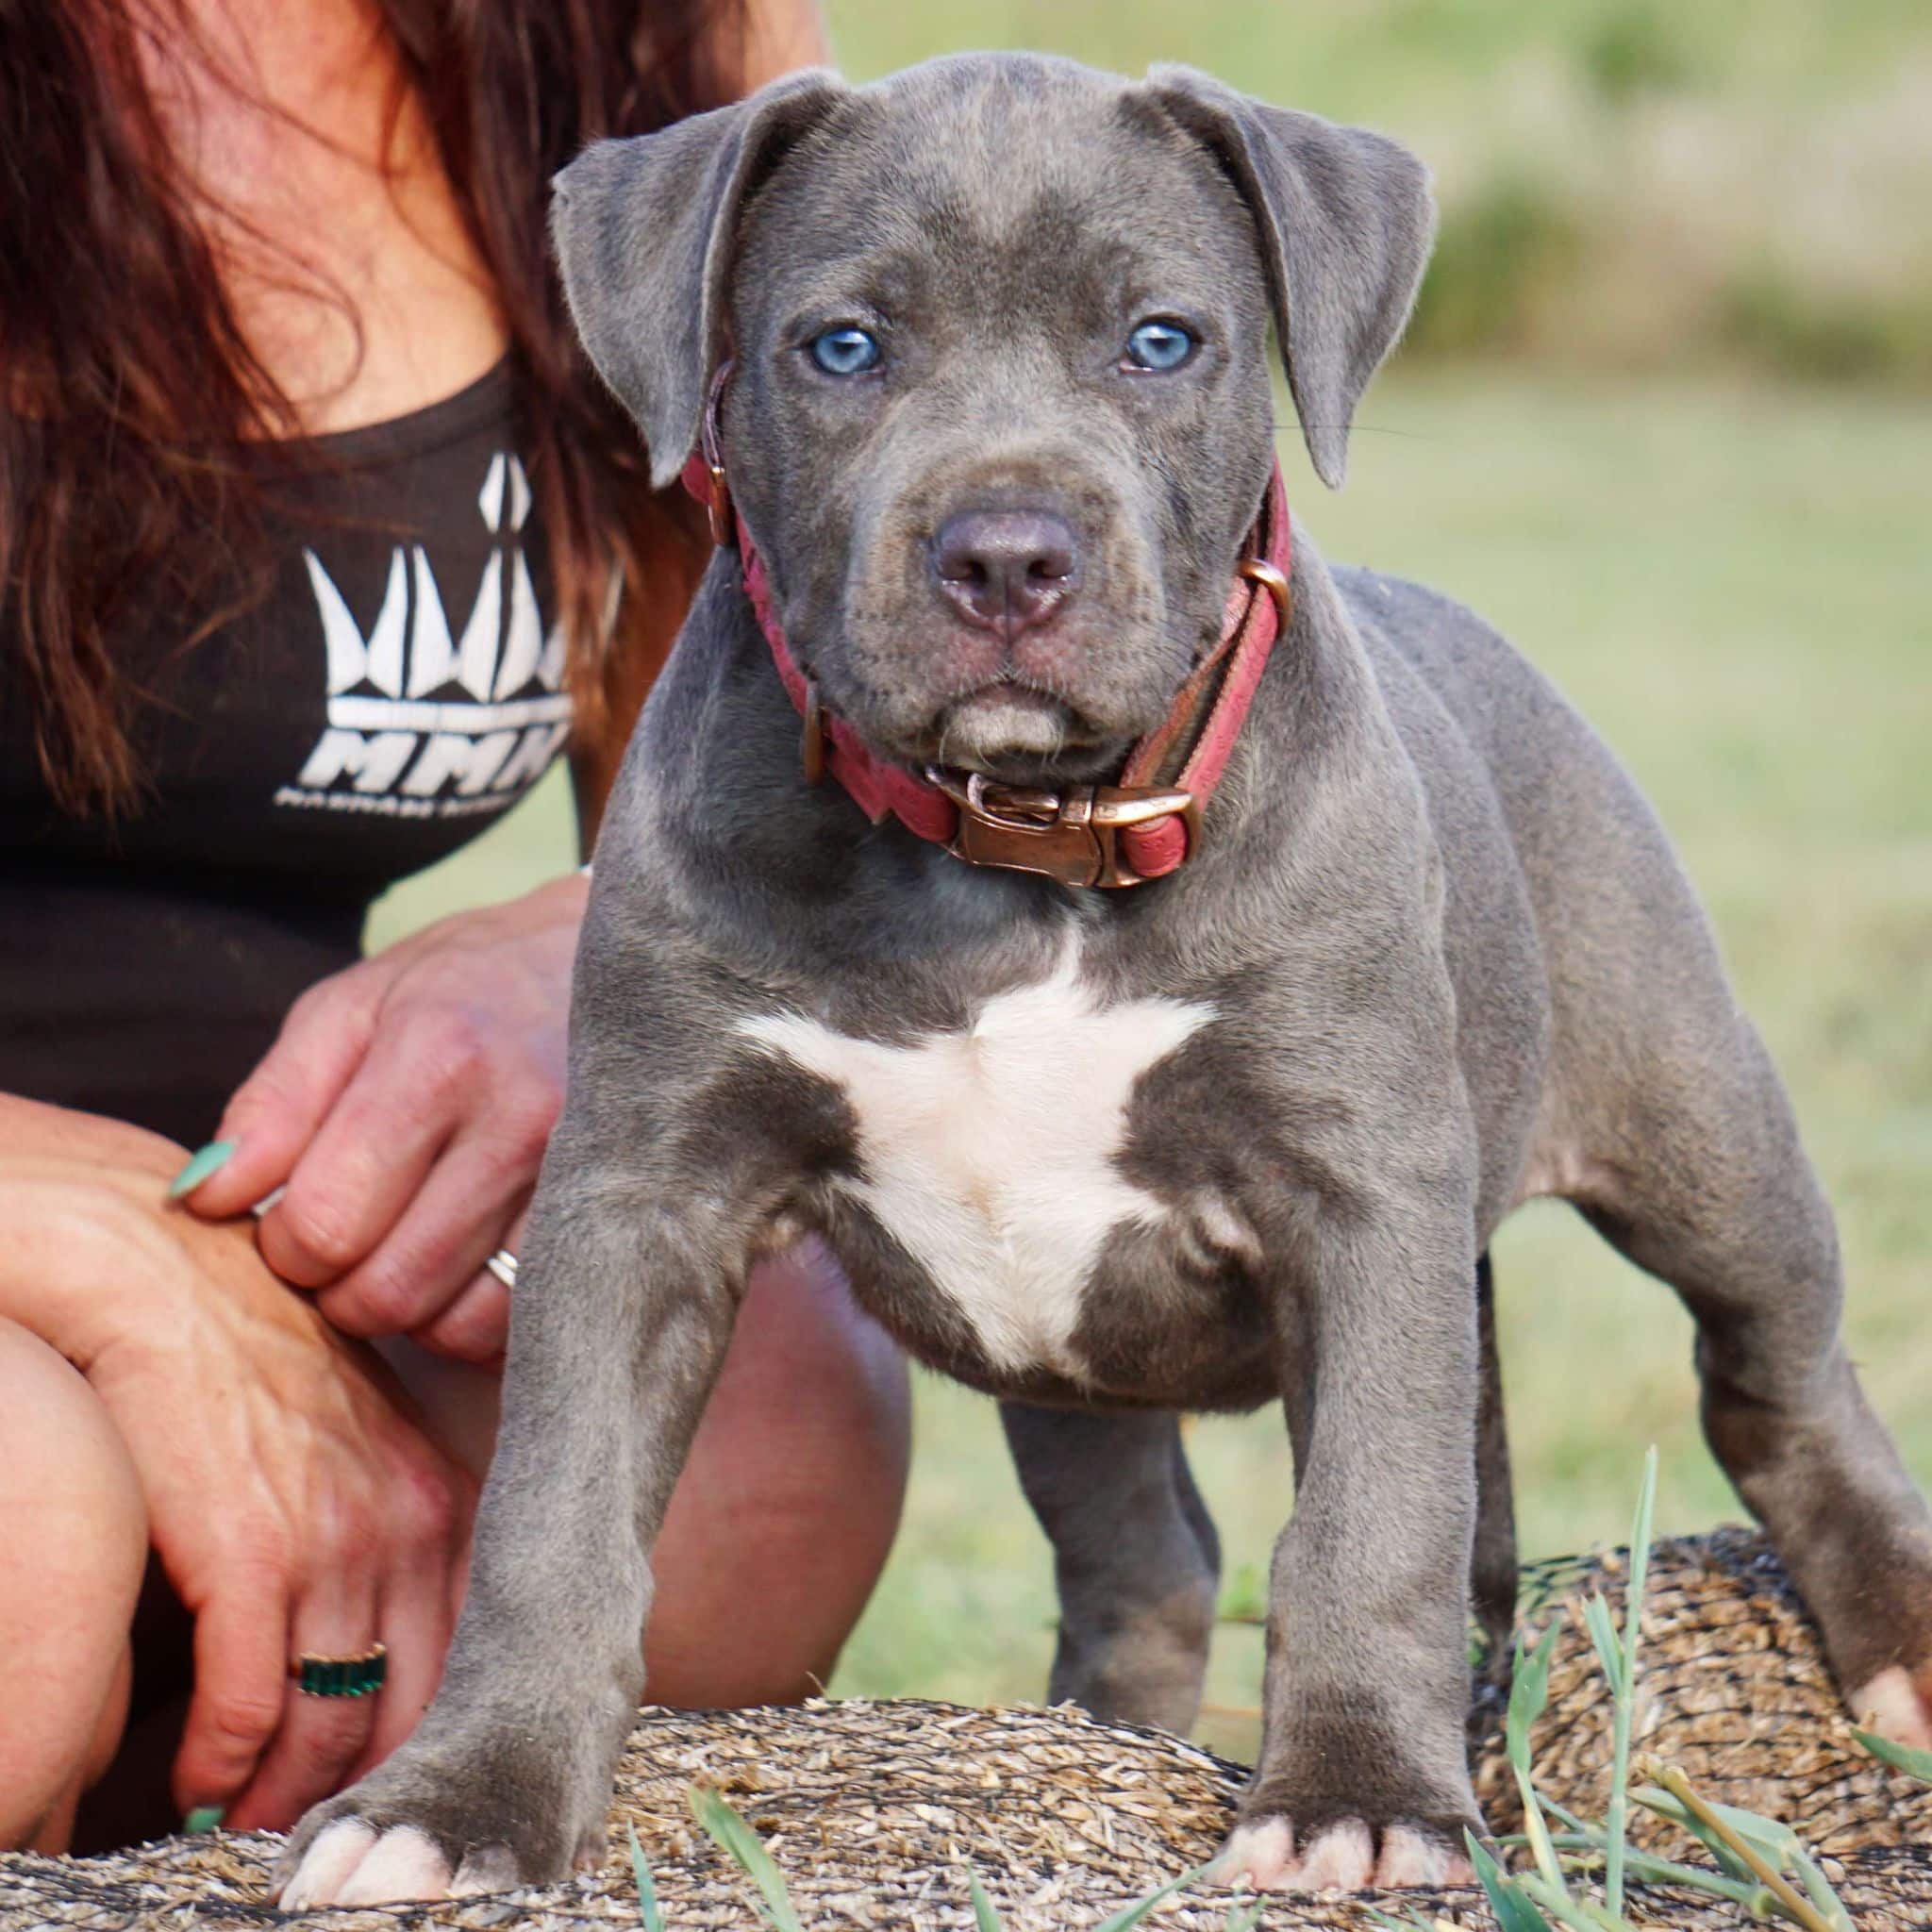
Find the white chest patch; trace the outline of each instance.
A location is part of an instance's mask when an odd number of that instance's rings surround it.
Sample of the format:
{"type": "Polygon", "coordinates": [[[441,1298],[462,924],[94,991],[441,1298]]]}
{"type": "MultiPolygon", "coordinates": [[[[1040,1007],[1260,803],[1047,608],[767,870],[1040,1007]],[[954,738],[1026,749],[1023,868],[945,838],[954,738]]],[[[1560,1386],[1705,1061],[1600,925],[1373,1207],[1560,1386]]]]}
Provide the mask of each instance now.
{"type": "Polygon", "coordinates": [[[1139,1078],[1215,1016],[1212,1007],[1157,997],[1101,1006],[1078,976],[1077,948],[1070,944],[1051,978],[989,1000],[970,1029],[899,1047],[850,1038],[803,1017],[784,1014],[742,1023],[742,1031],[842,1089],[858,1118],[863,1175],[851,1190],[968,1318],[990,1362],[1014,1371],[1041,1366],[1078,1377],[1082,1368],[1071,1346],[1083,1290],[1108,1235],[1124,1222],[1152,1224],[1169,1214],[1167,1204],[1125,1179],[1115,1161],[1125,1136],[1125,1111],[1139,1078]]]}

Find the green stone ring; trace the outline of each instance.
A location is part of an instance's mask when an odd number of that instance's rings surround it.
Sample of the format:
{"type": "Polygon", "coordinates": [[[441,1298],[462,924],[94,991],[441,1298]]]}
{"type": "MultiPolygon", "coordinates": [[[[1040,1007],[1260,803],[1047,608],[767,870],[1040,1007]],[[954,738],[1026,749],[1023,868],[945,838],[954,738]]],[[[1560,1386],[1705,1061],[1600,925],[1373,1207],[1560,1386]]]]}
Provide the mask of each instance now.
{"type": "Polygon", "coordinates": [[[360,1697],[381,1689],[386,1677],[386,1646],[378,1642],[363,1653],[339,1657],[302,1653],[289,1669],[301,1693],[322,1697],[360,1697]]]}

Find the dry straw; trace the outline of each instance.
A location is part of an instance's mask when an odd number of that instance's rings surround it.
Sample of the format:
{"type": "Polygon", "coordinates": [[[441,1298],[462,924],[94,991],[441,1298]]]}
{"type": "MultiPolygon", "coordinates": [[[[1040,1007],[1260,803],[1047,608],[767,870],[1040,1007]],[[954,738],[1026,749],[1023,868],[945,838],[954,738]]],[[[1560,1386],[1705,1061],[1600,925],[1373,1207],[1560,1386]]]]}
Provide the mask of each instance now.
{"type": "MultiPolygon", "coordinates": [[[[219,1833],[171,1840],[93,1859],[0,1857],[0,1931],[225,1932],[284,1924],[325,1932],[406,1932],[450,1926],[558,1932],[643,1924],[627,1840],[635,1829],[666,1932],[758,1932],[768,1924],[758,1887],[693,1818],[691,1788],[720,1794],[762,1839],[805,1932],[855,1926],[974,1932],[974,1881],[1007,1932],[1088,1931],[1214,1853],[1240,1792],[1241,1770],[1186,1742],[1058,1709],[977,1710],[924,1702],[853,1700],[756,1712],[643,1712],[622,1766],[605,1866],[558,1888],[439,1905],[320,1912],[286,1921],[265,1902],[274,1839],[219,1833]]],[[[1932,1790],[1863,1751],[1842,1715],[1813,1634],[1774,1559],[1757,1537],[1726,1530],[1707,1539],[1664,1540],[1652,1552],[1630,1749],[1643,1775],[1651,1760],[1685,1774],[1701,1799],[1786,1821],[1811,1849],[1860,1932],[1920,1932],[1932,1924],[1932,1790]]],[[[1611,1696],[1580,1606],[1600,1591],[1620,1631],[1627,1559],[1617,1554],[1549,1566],[1532,1577],[1524,1608],[1537,1626],[1556,1616],[1545,1708],[1529,1732],[1538,1790],[1584,1819],[1605,1818],[1614,1741],[1611,1696]]],[[[1751,1923],[1730,1900],[1647,1886],[1645,1854],[1703,1863],[1693,1840],[1649,1811],[1633,1807],[1625,1917],[1636,1925],[1736,1928],[1751,1923]]],[[[1476,1893],[1267,1901],[1257,1929],[1371,1926],[1370,1904],[1432,1926],[1490,1927],[1495,1923],[1476,1893]]],[[[1231,1894],[1193,1885],[1152,1909],[1141,1924],[1176,1932],[1226,1932],[1231,1894]]],[[[1497,1832],[1520,1831],[1523,1815],[1499,1733],[1481,1745],[1477,1782],[1497,1832]]]]}

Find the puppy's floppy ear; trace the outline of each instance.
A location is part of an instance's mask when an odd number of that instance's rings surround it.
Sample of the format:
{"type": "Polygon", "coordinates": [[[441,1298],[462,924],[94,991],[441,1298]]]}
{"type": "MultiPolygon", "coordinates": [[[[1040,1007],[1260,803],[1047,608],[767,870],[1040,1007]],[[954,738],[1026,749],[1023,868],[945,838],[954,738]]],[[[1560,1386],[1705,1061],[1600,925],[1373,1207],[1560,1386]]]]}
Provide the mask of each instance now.
{"type": "Polygon", "coordinates": [[[1330,488],[1340,488],[1345,473],[1348,433],[1354,410],[1369,380],[1406,324],[1429,250],[1435,220],[1426,170],[1409,151],[1381,135],[1256,101],[1192,69],[1158,65],[1148,73],[1147,91],[1172,119],[1211,150],[1248,202],[1257,221],[1289,383],[1315,471],[1330,488]]]}
{"type": "Polygon", "coordinates": [[[697,439],[708,378],[721,342],[737,217],[746,193],[847,92],[828,69],[786,75],[741,102],[691,117],[651,135],[594,143],[553,178],[552,236],[573,320],[592,363],[639,425],[648,448],[653,484],[660,489],[675,481],[697,439]]]}

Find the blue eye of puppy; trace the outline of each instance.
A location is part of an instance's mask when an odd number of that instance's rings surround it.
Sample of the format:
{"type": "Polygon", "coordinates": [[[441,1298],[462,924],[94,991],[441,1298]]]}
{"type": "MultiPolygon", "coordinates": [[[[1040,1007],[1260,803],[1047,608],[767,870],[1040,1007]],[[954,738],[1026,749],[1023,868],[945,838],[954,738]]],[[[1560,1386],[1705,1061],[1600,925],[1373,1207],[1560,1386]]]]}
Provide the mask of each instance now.
{"type": "Polygon", "coordinates": [[[849,376],[870,370],[879,362],[882,352],[877,340],[866,329],[846,325],[825,330],[808,344],[810,356],[823,371],[836,376],[849,376]]]}
{"type": "Polygon", "coordinates": [[[1127,339],[1126,359],[1134,368],[1156,373],[1164,373],[1178,368],[1190,358],[1196,345],[1194,337],[1185,327],[1172,322],[1149,321],[1137,325],[1127,339]]]}

